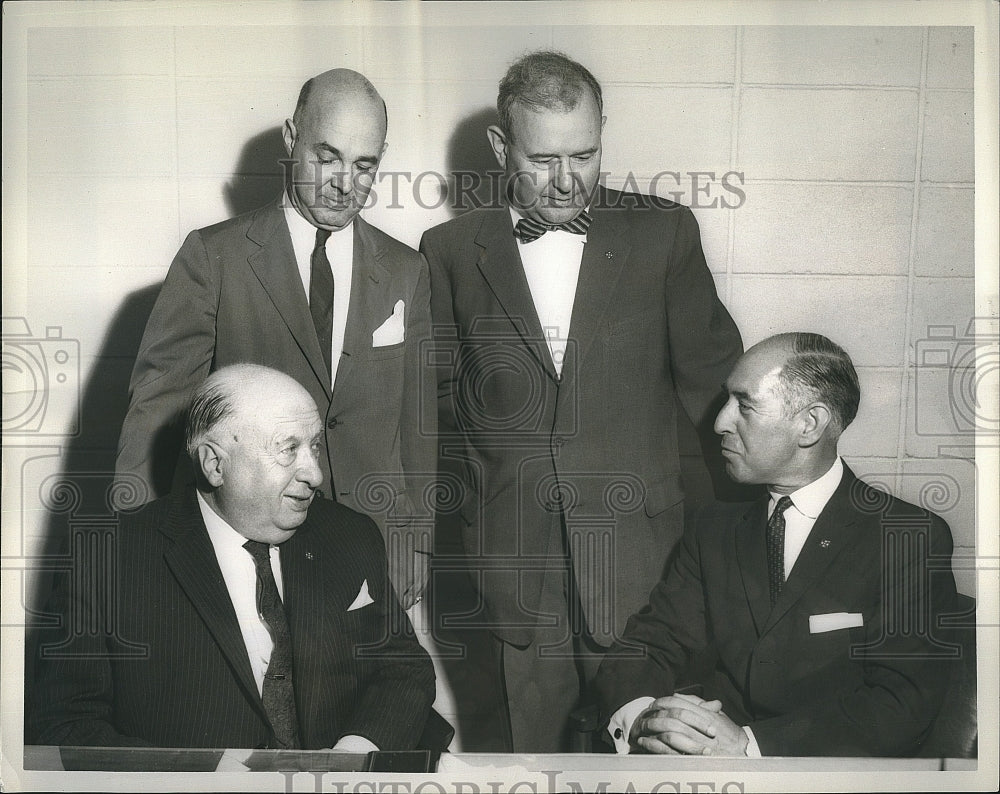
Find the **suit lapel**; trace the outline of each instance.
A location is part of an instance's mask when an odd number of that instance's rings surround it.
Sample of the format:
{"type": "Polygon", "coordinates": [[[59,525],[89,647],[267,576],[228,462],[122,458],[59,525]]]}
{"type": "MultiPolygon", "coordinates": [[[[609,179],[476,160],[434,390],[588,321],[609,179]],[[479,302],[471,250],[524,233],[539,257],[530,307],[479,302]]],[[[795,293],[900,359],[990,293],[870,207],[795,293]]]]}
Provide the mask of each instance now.
{"type": "Polygon", "coordinates": [[[266,718],[250,665],[245,644],[231,600],[209,536],[202,520],[193,489],[188,489],[177,499],[161,530],[175,542],[165,554],[166,562],[220,648],[249,702],[266,718]]]}
{"type": "MultiPolygon", "coordinates": [[[[383,262],[383,249],[370,226],[359,217],[354,220],[354,242],[350,299],[342,354],[337,373],[337,383],[343,384],[352,382],[351,371],[356,365],[356,357],[372,347],[372,333],[388,316],[379,319],[375,315],[386,302],[381,296],[391,285],[388,271],[383,262]]],[[[335,412],[339,396],[344,394],[344,388],[337,389],[335,382],[332,399],[335,412]]]]}
{"type": "Polygon", "coordinates": [[[603,188],[598,188],[597,202],[592,212],[593,221],[589,229],[583,254],[569,332],[575,351],[569,353],[562,373],[565,383],[572,383],[576,376],[578,362],[582,360],[612,307],[612,297],[627,260],[630,248],[627,232],[628,227],[624,210],[610,206],[609,198],[603,188]]]}
{"type": "Polygon", "coordinates": [[[734,539],[736,550],[736,556],[747,600],[758,634],[762,633],[767,622],[771,609],[767,573],[766,537],[767,496],[753,504],[736,527],[734,539]]]}
{"type": "Polygon", "coordinates": [[[534,304],[513,235],[513,228],[508,210],[504,209],[487,215],[474,241],[481,249],[477,266],[504,311],[513,324],[519,336],[548,375],[554,380],[558,380],[534,304]]]}
{"type": "Polygon", "coordinates": [[[279,313],[327,395],[331,395],[329,377],[311,317],[308,302],[295,258],[290,236],[279,201],[258,214],[248,229],[247,238],[258,247],[248,257],[249,264],[279,313]]]}
{"type": "Polygon", "coordinates": [[[788,612],[810,588],[823,579],[825,573],[841,553],[858,542],[857,537],[865,528],[861,513],[852,505],[851,492],[857,479],[845,464],[844,473],[841,482],[817,519],[781,592],[768,619],[766,628],[770,628],[788,612]]]}
{"type": "Polygon", "coordinates": [[[325,588],[323,578],[317,574],[321,566],[333,566],[333,561],[324,559],[318,548],[311,541],[315,533],[310,530],[309,518],[294,536],[280,546],[280,555],[283,584],[283,600],[293,648],[293,658],[299,660],[294,671],[296,701],[300,730],[308,734],[311,726],[318,724],[318,718],[314,712],[318,705],[314,699],[302,699],[302,693],[316,691],[315,682],[305,681],[314,665],[309,661],[328,651],[321,644],[330,633],[322,631],[323,616],[329,613],[329,594],[325,588]]]}

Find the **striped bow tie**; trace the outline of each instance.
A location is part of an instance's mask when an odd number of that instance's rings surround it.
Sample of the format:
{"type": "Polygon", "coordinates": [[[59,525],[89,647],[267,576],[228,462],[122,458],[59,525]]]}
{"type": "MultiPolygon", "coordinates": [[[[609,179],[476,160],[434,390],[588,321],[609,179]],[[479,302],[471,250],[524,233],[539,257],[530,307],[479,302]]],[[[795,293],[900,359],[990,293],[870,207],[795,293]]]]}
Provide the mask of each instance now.
{"type": "Polygon", "coordinates": [[[562,230],[575,234],[586,234],[592,219],[587,211],[583,210],[578,216],[568,222],[557,224],[546,224],[524,216],[518,220],[514,229],[514,236],[522,243],[529,243],[539,238],[548,231],[562,230]]]}

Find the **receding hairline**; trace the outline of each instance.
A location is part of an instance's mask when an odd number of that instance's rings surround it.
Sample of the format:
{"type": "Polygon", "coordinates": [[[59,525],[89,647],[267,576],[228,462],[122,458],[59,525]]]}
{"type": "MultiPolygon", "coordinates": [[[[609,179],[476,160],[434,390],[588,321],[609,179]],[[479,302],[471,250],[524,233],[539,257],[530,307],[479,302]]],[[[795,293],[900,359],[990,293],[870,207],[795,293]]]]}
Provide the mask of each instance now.
{"type": "Polygon", "coordinates": [[[292,119],[296,126],[300,125],[308,110],[315,104],[321,90],[325,98],[336,100],[362,97],[381,107],[385,128],[388,124],[386,103],[376,88],[364,75],[349,69],[334,69],[315,76],[306,81],[301,88],[292,119]]]}

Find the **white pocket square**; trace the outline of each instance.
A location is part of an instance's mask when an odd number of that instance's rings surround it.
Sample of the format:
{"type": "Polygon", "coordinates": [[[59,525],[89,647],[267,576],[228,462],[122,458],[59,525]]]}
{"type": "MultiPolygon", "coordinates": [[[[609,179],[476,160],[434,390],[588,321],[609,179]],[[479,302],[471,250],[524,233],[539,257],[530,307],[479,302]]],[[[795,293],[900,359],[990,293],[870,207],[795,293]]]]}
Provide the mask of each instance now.
{"type": "Polygon", "coordinates": [[[809,630],[811,634],[823,633],[846,628],[863,627],[863,617],[861,613],[836,612],[809,616],[809,630]]]}
{"type": "Polygon", "coordinates": [[[362,608],[374,602],[369,592],[367,578],[363,582],[358,594],[352,603],[348,608],[348,612],[362,608]]]}
{"type": "Polygon", "coordinates": [[[392,315],[375,330],[372,335],[372,347],[383,347],[403,343],[405,336],[404,309],[405,303],[401,298],[394,305],[392,315]]]}

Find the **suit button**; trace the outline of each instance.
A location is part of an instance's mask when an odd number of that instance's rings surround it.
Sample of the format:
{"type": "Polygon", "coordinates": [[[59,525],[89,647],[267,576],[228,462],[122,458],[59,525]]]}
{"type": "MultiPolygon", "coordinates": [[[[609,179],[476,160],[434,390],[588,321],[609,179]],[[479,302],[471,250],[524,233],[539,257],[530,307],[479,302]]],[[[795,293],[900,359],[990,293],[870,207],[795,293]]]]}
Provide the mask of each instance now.
{"type": "Polygon", "coordinates": [[[327,419],[326,426],[329,429],[334,429],[338,425],[338,421],[336,417],[332,417],[327,419]]]}

